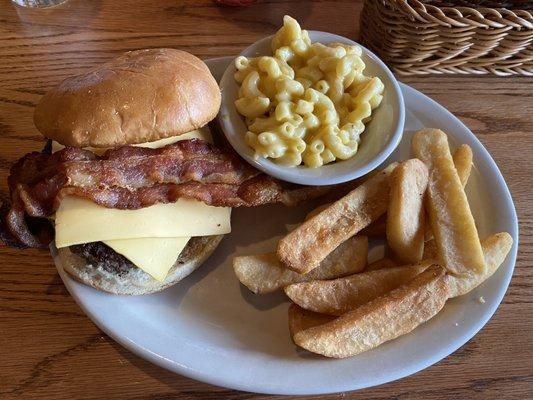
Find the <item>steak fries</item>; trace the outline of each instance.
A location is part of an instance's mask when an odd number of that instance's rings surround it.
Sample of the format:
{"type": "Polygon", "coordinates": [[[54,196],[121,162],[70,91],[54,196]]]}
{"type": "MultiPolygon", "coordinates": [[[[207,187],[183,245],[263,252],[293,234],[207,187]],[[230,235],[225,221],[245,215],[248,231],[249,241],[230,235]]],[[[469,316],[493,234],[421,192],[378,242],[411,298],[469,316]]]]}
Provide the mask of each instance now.
{"type": "Polygon", "coordinates": [[[506,232],[494,234],[480,241],[464,189],[472,169],[473,152],[468,145],[459,145],[452,157],[446,134],[437,129],[424,129],[414,135],[412,147],[416,159],[392,164],[357,181],[358,186],[347,193],[345,184],[339,191],[344,197],[318,207],[307,215],[306,220],[280,240],[276,252],[234,258],[234,268],[238,279],[254,293],[266,293],[283,288],[286,295],[292,302],[288,311],[289,332],[295,344],[314,353],[336,358],[353,356],[408,333],[434,316],[443,308],[447,299],[468,293],[490,277],[504,261],[512,246],[514,239],[506,232]],[[385,257],[367,265],[368,249],[368,236],[386,238],[390,250],[385,257]]]}
{"type": "Polygon", "coordinates": [[[511,235],[506,232],[502,232],[490,236],[481,242],[486,268],[484,274],[481,275],[477,274],[463,275],[459,277],[452,275],[447,275],[447,283],[450,289],[450,297],[456,297],[468,293],[495,273],[498,268],[503,262],[511,249],[513,242],[511,235]]]}
{"type": "Polygon", "coordinates": [[[434,263],[431,259],[416,265],[387,268],[354,274],[347,277],[330,280],[320,280],[292,284],[283,289],[288,297],[302,308],[319,313],[334,315],[341,315],[393,290],[410,281],[434,263]]]}
{"type": "Polygon", "coordinates": [[[316,313],[312,311],[306,310],[302,308],[295,304],[291,304],[288,311],[289,331],[292,338],[298,333],[302,331],[315,326],[322,325],[335,319],[335,317],[323,314],[316,313]]]}
{"type": "Polygon", "coordinates": [[[234,257],[233,264],[235,273],[240,282],[253,292],[261,294],[273,292],[293,283],[324,279],[333,279],[362,271],[366,265],[368,250],[368,239],[364,236],[354,236],[343,243],[323,260],[319,267],[307,274],[299,274],[282,266],[275,253],[270,253],[248,256],[234,257]]]}
{"type": "Polygon", "coordinates": [[[471,171],[473,163],[473,154],[471,148],[466,144],[461,144],[455,151],[453,155],[453,161],[462,185],[464,188],[468,181],[471,171]]]}
{"type": "Polygon", "coordinates": [[[279,242],[277,252],[279,258],[286,267],[302,274],[307,273],[318,266],[321,261],[338,246],[347,239],[356,234],[386,212],[389,198],[389,176],[397,165],[393,163],[376,175],[321,212],[309,219],[292,231],[279,242]]]}
{"type": "Polygon", "coordinates": [[[413,150],[416,156],[426,163],[430,170],[427,194],[427,209],[435,241],[439,261],[443,263],[449,273],[459,276],[467,276],[473,273],[481,275],[485,274],[485,264],[478,234],[468,202],[451,155],[446,134],[440,130],[426,129],[415,134],[412,142],[413,150]]]}
{"type": "Polygon", "coordinates": [[[342,358],[356,355],[409,332],[436,315],[443,307],[448,297],[448,287],[444,279],[445,271],[442,267],[434,266],[417,276],[410,282],[330,322],[299,331],[292,338],[297,345],[315,353],[329,357],[342,358]]]}
{"type": "Polygon", "coordinates": [[[422,260],[424,247],[425,212],[423,206],[424,196],[428,181],[428,170],[425,164],[417,159],[411,159],[399,164],[392,173],[390,180],[390,198],[387,215],[386,235],[389,245],[394,252],[397,259],[404,263],[414,263],[422,260]]]}

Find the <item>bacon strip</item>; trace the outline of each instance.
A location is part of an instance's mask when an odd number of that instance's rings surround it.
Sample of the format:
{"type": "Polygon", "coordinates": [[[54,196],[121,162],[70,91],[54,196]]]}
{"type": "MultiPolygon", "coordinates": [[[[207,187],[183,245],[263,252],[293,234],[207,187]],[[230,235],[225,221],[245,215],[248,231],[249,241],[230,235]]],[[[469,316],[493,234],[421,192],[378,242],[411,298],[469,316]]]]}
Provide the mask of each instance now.
{"type": "MultiPolygon", "coordinates": [[[[87,189],[111,193],[110,188],[118,188],[120,192],[128,191],[134,193],[142,189],[154,186],[158,187],[164,184],[179,184],[192,181],[206,183],[240,184],[246,180],[260,173],[245,164],[233,154],[221,151],[208,143],[195,139],[177,142],[158,149],[153,149],[127,146],[114,150],[110,150],[102,157],[96,157],[91,151],[74,148],[66,148],[52,155],[41,153],[30,153],[17,162],[12,169],[9,179],[11,192],[18,190],[29,215],[41,217],[49,215],[58,207],[57,196],[61,188],[68,187],[73,193],[84,193],[87,189]]],[[[138,201],[139,206],[129,206],[130,202],[122,203],[118,201],[111,203],[113,199],[98,203],[108,207],[121,208],[139,208],[151,203],[142,200],[138,201]]]]}
{"type": "Polygon", "coordinates": [[[101,158],[89,151],[75,148],[66,148],[51,155],[43,153],[30,153],[23,157],[12,167],[8,182],[11,194],[11,207],[4,219],[5,227],[18,242],[28,247],[42,247],[51,234],[36,236],[28,227],[27,216],[44,218],[53,215],[63,198],[70,195],[86,198],[104,207],[120,209],[138,209],[158,203],[174,202],[181,198],[193,199],[215,206],[241,207],[280,202],[289,205],[327,193],[328,187],[306,187],[284,184],[250,167],[233,154],[225,152],[197,139],[176,142],[159,149],[125,147],[109,151],[101,158]]]}
{"type": "Polygon", "coordinates": [[[126,189],[117,187],[102,189],[71,187],[62,188],[57,194],[56,199],[58,205],[65,196],[72,195],[87,198],[95,203],[108,208],[127,209],[138,209],[158,203],[165,203],[174,202],[181,198],[191,199],[201,201],[208,205],[224,207],[247,207],[279,202],[289,205],[294,205],[303,197],[298,192],[303,190],[285,190],[279,182],[263,174],[244,181],[241,185],[234,184],[189,182],[181,184],[160,184],[136,189],[131,191],[126,189]]]}

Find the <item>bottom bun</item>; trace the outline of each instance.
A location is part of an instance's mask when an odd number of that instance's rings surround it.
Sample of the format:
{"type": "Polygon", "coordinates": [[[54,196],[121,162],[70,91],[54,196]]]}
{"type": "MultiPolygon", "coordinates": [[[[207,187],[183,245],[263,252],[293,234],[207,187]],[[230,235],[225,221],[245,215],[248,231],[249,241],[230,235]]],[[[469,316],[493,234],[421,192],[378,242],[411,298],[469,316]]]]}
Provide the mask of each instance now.
{"type": "Polygon", "coordinates": [[[220,242],[223,236],[195,237],[191,238],[171,269],[164,281],[158,281],[139,268],[133,267],[125,273],[119,274],[106,270],[101,265],[90,263],[84,258],[70,251],[68,247],[58,249],[55,258],[56,265],[80,282],[100,290],[114,294],[129,295],[140,295],[158,292],[175,284],[187,276],[200,266],[214,251],[220,242]]]}

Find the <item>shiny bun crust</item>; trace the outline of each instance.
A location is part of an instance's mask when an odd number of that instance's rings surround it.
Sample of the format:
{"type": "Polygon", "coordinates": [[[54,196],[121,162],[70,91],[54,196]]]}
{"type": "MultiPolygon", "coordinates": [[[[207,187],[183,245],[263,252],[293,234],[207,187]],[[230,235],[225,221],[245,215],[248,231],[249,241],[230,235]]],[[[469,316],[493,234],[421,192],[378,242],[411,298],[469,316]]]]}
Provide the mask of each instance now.
{"type": "Polygon", "coordinates": [[[78,147],[118,147],[122,145],[144,143],[185,133],[205,125],[215,117],[220,107],[221,96],[218,85],[208,68],[201,60],[189,53],[174,49],[146,49],[128,52],[83,74],[67,78],[54,89],[45,94],[35,109],[34,122],[43,135],[64,145],[78,147]]]}

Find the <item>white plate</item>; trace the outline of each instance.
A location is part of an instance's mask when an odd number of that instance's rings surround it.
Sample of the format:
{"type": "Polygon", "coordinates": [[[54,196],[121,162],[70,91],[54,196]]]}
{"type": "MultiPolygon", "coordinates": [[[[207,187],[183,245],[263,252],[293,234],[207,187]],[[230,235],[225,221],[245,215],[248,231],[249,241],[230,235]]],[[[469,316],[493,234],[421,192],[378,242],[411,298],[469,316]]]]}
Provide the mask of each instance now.
{"type": "MultiPolygon", "coordinates": [[[[481,237],[505,230],[513,236],[514,245],[506,261],[492,277],[468,295],[449,301],[439,315],[409,334],[353,358],[337,360],[323,358],[298,350],[290,340],[287,325],[287,302],[282,294],[255,296],[240,286],[233,273],[231,262],[233,256],[273,249],[278,236],[284,233],[287,225],[298,223],[313,205],[292,209],[276,206],[233,210],[233,233],[227,236],[208,262],[181,283],[159,294],[137,297],[108,295],[78,283],[59,271],[66,286],[79,305],[98,327],[129,350],[160,366],[180,374],[216,385],[247,391],[277,394],[314,394],[347,391],[377,385],[410,375],[439,361],[467,342],[490,318],[501,301],[512,275],[516,257],[518,237],[517,217],[509,191],[495,163],[479,141],[458,119],[432,100],[408,86],[402,85],[407,111],[406,132],[400,146],[393,154],[394,159],[409,157],[410,131],[425,127],[439,127],[450,135],[452,144],[468,143],[473,149],[475,166],[467,190],[481,237]],[[485,298],[484,305],[477,301],[481,295],[485,298]]],[[[231,58],[220,58],[206,61],[216,77],[220,77],[231,58]]]]}
{"type": "MultiPolygon", "coordinates": [[[[373,170],[387,159],[397,146],[401,139],[405,121],[405,109],[401,89],[395,77],[385,64],[374,54],[359,44],[362,49],[362,59],[366,66],[363,72],[367,75],[379,77],[385,86],[383,99],[380,105],[372,114],[372,119],[367,125],[361,136],[361,144],[356,155],[348,160],[335,162],[318,168],[301,167],[288,167],[277,164],[269,159],[261,158],[255,159],[253,149],[247,145],[244,139],[247,128],[242,117],[238,113],[234,105],[238,92],[239,87],[234,78],[236,69],[234,63],[230,63],[219,83],[222,91],[222,103],[218,119],[226,137],[233,147],[244,159],[257,168],[275,177],[287,181],[307,185],[325,185],[341,183],[358,178],[373,170]]],[[[253,57],[271,53],[270,44],[273,36],[268,36],[256,42],[244,50],[240,55],[248,57],[253,57]]],[[[328,43],[337,42],[352,45],[359,45],[355,42],[344,37],[325,32],[315,31],[308,31],[312,42],[328,43]]]]}

